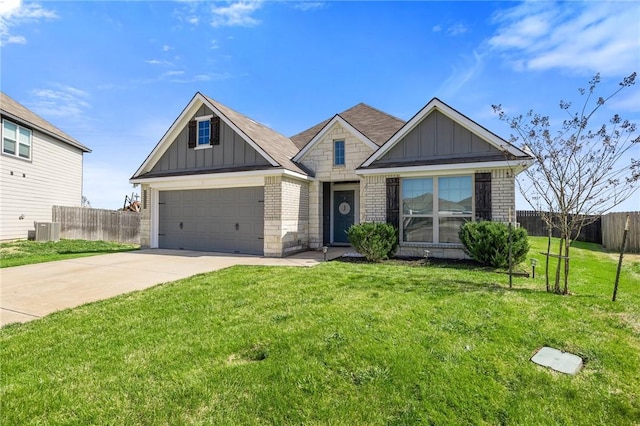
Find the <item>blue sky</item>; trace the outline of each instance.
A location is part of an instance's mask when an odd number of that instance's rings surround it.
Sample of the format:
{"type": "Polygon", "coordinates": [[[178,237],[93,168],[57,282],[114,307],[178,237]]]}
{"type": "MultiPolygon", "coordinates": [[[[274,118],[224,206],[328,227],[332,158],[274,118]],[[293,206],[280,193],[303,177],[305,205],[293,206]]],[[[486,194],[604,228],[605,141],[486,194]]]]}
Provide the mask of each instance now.
{"type": "MultiPolygon", "coordinates": [[[[16,0],[0,0],[1,90],[94,150],[84,160],[84,192],[94,208],[120,208],[126,195],[137,191],[127,181],[198,90],[289,137],[362,101],[407,121],[434,96],[507,139],[510,130],[494,116],[490,105],[500,103],[510,113],[524,113],[531,109],[559,118],[558,100],[578,100],[578,92],[596,72],[601,72],[603,92],[614,89],[622,77],[640,70],[640,2],[334,2],[62,1],[27,2],[16,0]]],[[[640,85],[635,86],[604,106],[606,115],[615,112],[640,124],[640,85]]],[[[634,197],[616,210],[640,210],[640,197],[634,197]]],[[[517,208],[528,208],[518,195],[517,208]]],[[[630,155],[640,158],[640,146],[630,155]]]]}

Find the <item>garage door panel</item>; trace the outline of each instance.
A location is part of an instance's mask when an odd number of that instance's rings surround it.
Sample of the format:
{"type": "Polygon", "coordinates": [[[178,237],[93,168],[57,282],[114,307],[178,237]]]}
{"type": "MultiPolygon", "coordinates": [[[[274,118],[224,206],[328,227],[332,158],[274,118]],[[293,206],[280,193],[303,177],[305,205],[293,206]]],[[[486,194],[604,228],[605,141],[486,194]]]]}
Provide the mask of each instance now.
{"type": "Polygon", "coordinates": [[[246,253],[251,254],[263,254],[264,191],[262,187],[247,188],[216,189],[177,191],[161,191],[159,199],[159,247],[166,248],[246,253]]]}

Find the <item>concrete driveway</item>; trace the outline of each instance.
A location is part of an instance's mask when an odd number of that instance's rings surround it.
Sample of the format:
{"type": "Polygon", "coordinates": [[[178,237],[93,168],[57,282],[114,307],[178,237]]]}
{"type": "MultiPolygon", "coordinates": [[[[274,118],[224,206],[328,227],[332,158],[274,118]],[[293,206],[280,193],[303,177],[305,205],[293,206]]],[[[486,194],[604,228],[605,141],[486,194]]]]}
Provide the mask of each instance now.
{"type": "MultiPolygon", "coordinates": [[[[0,269],[0,326],[14,322],[27,322],[60,310],[107,298],[198,274],[217,270],[235,265],[314,266],[324,259],[323,253],[315,251],[308,251],[284,258],[268,258],[255,256],[175,250],[149,249],[136,251],[110,254],[0,269]]],[[[350,248],[330,248],[326,258],[332,259],[345,253],[350,248]]]]}

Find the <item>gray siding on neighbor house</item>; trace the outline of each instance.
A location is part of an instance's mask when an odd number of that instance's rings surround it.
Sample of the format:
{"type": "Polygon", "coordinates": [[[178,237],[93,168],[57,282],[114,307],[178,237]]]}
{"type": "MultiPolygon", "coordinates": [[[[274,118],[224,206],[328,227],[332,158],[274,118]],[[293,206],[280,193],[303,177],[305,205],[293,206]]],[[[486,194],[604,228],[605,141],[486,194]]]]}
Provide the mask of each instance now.
{"type": "Polygon", "coordinates": [[[441,160],[449,159],[454,160],[469,158],[495,157],[497,155],[502,155],[501,151],[438,111],[434,111],[426,117],[388,152],[372,164],[379,165],[395,163],[441,160]]]}
{"type": "MultiPolygon", "coordinates": [[[[228,125],[220,120],[220,144],[204,149],[188,148],[188,126],[184,127],[180,133],[153,168],[150,173],[166,173],[184,171],[227,169],[235,167],[258,166],[268,166],[269,162],[265,159],[228,125]]],[[[209,108],[203,105],[191,119],[214,114],[209,108]]]]}

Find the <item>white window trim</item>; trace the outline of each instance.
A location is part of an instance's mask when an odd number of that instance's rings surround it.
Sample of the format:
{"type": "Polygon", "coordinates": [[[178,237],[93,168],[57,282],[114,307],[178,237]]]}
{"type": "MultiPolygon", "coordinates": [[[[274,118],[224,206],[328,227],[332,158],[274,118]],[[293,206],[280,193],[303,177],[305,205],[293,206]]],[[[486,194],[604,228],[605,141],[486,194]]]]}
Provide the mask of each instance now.
{"type": "Polygon", "coordinates": [[[19,159],[23,161],[31,161],[33,156],[33,130],[23,126],[13,121],[9,120],[3,118],[0,129],[0,154],[19,159]],[[5,122],[10,123],[16,126],[16,137],[15,144],[16,142],[15,154],[8,153],[4,151],[4,130],[5,122]],[[19,155],[21,142],[19,140],[20,129],[23,129],[29,132],[29,157],[27,158],[23,157],[19,155]]]}
{"type": "Polygon", "coordinates": [[[440,228],[440,218],[446,218],[457,217],[468,218],[473,222],[475,219],[475,179],[474,174],[462,174],[458,175],[437,175],[413,176],[400,178],[400,222],[399,237],[400,245],[417,246],[431,246],[435,245],[442,246],[459,246],[461,243],[441,243],[439,230],[440,228]],[[451,177],[470,177],[471,181],[472,209],[471,214],[440,214],[439,209],[439,178],[448,178],[451,177]],[[433,185],[433,198],[434,202],[432,214],[416,215],[409,215],[405,216],[403,205],[403,188],[405,179],[432,179],[433,185]],[[404,217],[423,217],[432,218],[433,222],[433,242],[422,242],[404,241],[404,217]]]}
{"type": "MultiPolygon", "coordinates": [[[[213,115],[205,115],[207,116],[203,116],[195,117],[196,125],[196,146],[194,149],[196,150],[212,148],[212,146],[210,143],[206,144],[205,143],[201,144],[199,142],[199,123],[201,122],[210,121],[213,117],[213,115]]],[[[211,141],[211,125],[209,125],[209,138],[211,141]]]]}

